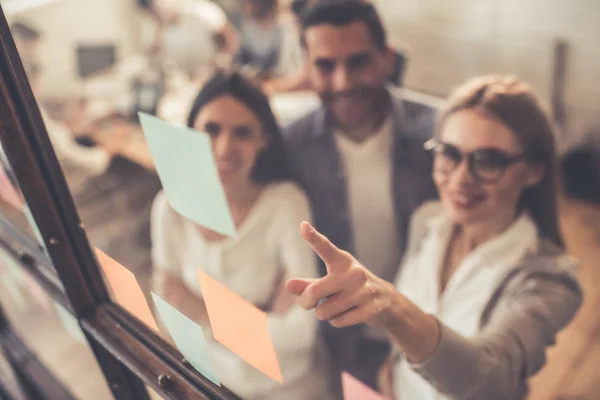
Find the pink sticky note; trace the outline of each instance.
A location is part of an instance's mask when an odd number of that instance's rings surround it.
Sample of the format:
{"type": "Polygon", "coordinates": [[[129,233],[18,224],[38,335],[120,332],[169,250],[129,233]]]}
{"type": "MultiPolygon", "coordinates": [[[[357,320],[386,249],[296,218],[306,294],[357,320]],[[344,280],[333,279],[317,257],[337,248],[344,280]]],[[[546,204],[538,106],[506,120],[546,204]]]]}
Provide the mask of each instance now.
{"type": "Polygon", "coordinates": [[[96,248],[96,256],[117,303],[134,316],[151,328],[157,332],[159,331],[149,306],[137,281],[134,274],[104,253],[100,250],[96,248]]]}
{"type": "Polygon", "coordinates": [[[344,400],[386,400],[386,398],[363,383],[357,379],[347,372],[343,371],[342,374],[342,382],[343,396],[344,400]]]}
{"type": "Polygon", "coordinates": [[[268,327],[267,314],[245,300],[203,272],[199,270],[199,279],[214,338],[241,358],[259,370],[279,383],[284,383],[275,350],[268,327]]]}
{"type": "Polygon", "coordinates": [[[10,181],[4,169],[0,166],[0,196],[9,204],[18,210],[23,210],[24,206],[23,201],[10,181]]]}

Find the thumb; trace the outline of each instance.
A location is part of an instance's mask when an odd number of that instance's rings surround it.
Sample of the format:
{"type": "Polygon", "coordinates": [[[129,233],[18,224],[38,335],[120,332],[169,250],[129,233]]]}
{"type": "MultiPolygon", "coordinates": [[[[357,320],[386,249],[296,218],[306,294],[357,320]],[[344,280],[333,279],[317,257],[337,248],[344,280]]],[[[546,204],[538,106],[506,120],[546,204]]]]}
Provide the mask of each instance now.
{"type": "Polygon", "coordinates": [[[314,280],[308,279],[291,279],[286,282],[286,289],[292,294],[296,296],[301,296],[304,291],[314,280]]]}

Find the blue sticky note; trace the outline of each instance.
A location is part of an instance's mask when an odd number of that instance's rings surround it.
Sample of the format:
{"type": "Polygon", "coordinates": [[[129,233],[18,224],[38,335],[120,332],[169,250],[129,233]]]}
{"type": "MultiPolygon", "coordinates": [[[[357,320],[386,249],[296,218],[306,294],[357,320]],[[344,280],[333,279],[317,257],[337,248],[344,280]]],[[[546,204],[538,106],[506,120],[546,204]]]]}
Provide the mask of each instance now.
{"type": "Polygon", "coordinates": [[[235,226],[232,219],[214,160],[210,137],[205,133],[198,132],[189,128],[176,126],[144,113],[138,113],[140,122],[156,167],[157,172],[171,206],[179,213],[185,217],[207,228],[230,237],[235,236],[235,226]]]}
{"type": "Polygon", "coordinates": [[[217,385],[221,386],[220,381],[214,372],[207,344],[205,340],[202,328],[170,305],[160,297],[152,292],[152,297],[158,312],[164,324],[168,330],[176,345],[179,350],[196,370],[208,379],[217,385]]]}

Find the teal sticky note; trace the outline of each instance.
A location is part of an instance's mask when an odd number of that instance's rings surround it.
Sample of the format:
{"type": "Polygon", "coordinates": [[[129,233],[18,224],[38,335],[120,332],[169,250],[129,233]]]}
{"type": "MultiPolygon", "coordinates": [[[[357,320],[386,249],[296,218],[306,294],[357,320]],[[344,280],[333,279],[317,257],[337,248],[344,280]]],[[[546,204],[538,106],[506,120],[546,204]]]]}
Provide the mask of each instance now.
{"type": "Polygon", "coordinates": [[[139,113],[139,118],[146,140],[154,161],[158,175],[170,204],[176,211],[185,217],[209,229],[228,236],[235,236],[235,227],[232,219],[214,160],[210,138],[208,134],[199,132],[189,128],[176,126],[144,113],[139,113]]]}
{"type": "Polygon", "coordinates": [[[208,348],[202,328],[177,310],[156,294],[152,292],[152,297],[162,321],[168,330],[178,349],[195,369],[204,376],[217,385],[221,386],[220,381],[214,371],[208,348]]]}

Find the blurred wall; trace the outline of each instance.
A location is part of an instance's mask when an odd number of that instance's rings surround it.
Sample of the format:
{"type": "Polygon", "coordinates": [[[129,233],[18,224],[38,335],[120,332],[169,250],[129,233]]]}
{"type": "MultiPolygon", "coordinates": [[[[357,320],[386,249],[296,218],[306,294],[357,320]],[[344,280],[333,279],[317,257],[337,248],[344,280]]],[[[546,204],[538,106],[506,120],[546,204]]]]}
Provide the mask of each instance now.
{"type": "Polygon", "coordinates": [[[391,42],[397,45],[406,45],[409,50],[410,61],[405,82],[408,88],[444,96],[459,84],[471,76],[496,72],[513,73],[533,84],[545,101],[550,102],[553,58],[553,44],[556,39],[564,39],[569,44],[565,96],[567,124],[561,138],[562,146],[566,147],[580,140],[587,130],[600,127],[600,0],[375,0],[389,29],[391,42]]]}
{"type": "Polygon", "coordinates": [[[7,12],[8,22],[18,20],[30,23],[42,32],[43,38],[39,49],[43,68],[42,77],[45,95],[52,97],[68,96],[75,88],[78,81],[76,50],[77,45],[102,44],[114,44],[117,48],[117,59],[133,54],[139,46],[139,17],[134,0],[55,0],[36,7],[14,13],[7,12]]]}

